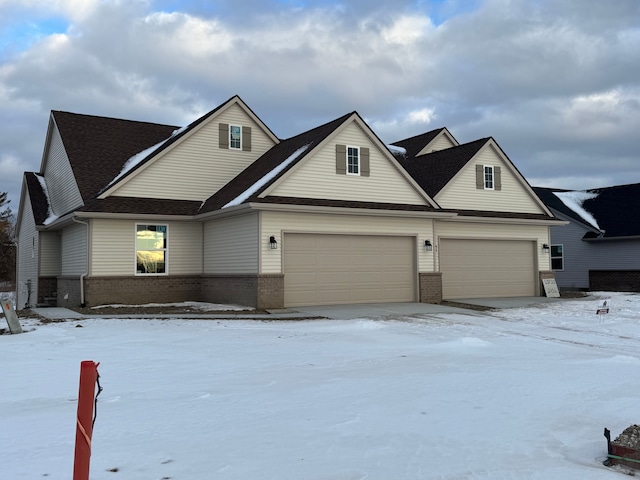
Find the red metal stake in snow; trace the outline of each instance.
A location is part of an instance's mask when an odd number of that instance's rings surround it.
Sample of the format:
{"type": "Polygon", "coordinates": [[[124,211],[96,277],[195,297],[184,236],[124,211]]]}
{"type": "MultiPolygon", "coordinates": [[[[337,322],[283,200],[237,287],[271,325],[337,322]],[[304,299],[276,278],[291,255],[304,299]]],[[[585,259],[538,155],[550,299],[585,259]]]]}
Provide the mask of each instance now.
{"type": "Polygon", "coordinates": [[[99,364],[92,361],[82,361],[81,364],[79,390],[77,416],[75,448],[73,480],[89,480],[90,463],[91,444],[95,398],[95,389],[98,378],[98,373],[97,368],[99,364]]]}

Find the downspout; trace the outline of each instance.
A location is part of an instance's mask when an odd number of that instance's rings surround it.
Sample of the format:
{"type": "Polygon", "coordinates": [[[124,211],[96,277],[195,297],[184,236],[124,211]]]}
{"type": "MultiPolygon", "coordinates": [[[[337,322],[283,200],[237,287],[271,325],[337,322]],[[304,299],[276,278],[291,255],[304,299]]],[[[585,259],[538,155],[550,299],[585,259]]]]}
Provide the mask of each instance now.
{"type": "Polygon", "coordinates": [[[85,273],[81,274],[80,279],[80,298],[81,302],[80,307],[83,308],[86,306],[84,288],[84,278],[88,275],[89,265],[89,226],[88,222],[79,220],[73,215],[72,220],[76,223],[82,224],[87,227],[86,231],[87,235],[86,236],[86,269],[85,273]]]}

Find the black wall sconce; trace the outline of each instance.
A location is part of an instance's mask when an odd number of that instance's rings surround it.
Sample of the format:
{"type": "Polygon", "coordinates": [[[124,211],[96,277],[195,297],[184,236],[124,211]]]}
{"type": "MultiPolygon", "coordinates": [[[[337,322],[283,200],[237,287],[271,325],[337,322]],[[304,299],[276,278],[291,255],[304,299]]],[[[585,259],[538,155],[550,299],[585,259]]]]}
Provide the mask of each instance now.
{"type": "Polygon", "coordinates": [[[546,253],[548,253],[550,248],[549,245],[550,244],[545,243],[543,244],[542,245],[542,250],[546,253]]]}
{"type": "Polygon", "coordinates": [[[431,241],[429,240],[425,240],[424,245],[424,247],[425,251],[429,252],[432,251],[433,247],[431,241]]]}
{"type": "Polygon", "coordinates": [[[275,236],[270,236],[269,239],[270,248],[275,250],[276,248],[277,250],[277,242],[275,238],[275,236]]]}

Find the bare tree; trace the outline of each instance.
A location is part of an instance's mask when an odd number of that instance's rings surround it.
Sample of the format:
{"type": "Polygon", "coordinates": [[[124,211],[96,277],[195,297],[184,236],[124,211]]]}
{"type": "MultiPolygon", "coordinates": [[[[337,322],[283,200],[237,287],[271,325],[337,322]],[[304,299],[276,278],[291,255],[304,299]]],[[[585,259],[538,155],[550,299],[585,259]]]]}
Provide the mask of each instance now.
{"type": "Polygon", "coordinates": [[[10,200],[7,199],[7,193],[3,191],[0,195],[0,283],[8,283],[12,285],[15,283],[16,259],[16,248],[14,236],[15,232],[14,216],[9,206],[10,200]]]}

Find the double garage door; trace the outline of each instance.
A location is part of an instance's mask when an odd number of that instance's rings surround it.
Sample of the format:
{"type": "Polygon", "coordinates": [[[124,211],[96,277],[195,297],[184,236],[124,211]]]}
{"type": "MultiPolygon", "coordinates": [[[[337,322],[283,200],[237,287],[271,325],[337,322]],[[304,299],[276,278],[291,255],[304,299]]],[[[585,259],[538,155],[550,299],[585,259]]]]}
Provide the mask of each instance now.
{"type": "Polygon", "coordinates": [[[455,239],[441,239],[439,243],[440,267],[442,273],[443,299],[495,297],[536,296],[535,243],[531,241],[477,240],[455,239]]]}
{"type": "Polygon", "coordinates": [[[407,302],[416,302],[415,237],[350,235],[310,234],[292,234],[285,234],[283,243],[285,306],[324,305],[358,303],[407,302]]]}

